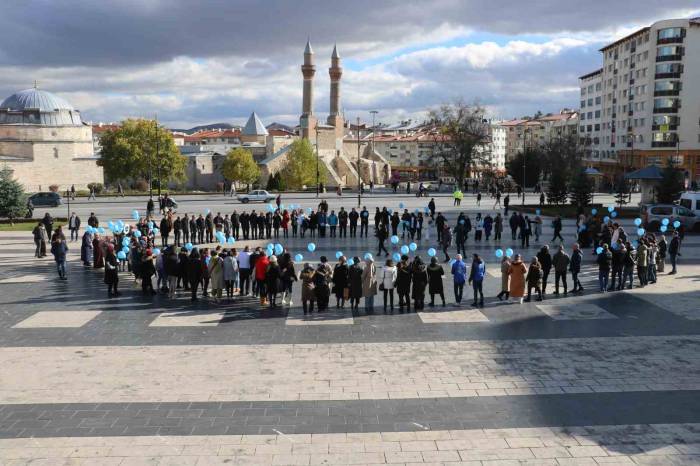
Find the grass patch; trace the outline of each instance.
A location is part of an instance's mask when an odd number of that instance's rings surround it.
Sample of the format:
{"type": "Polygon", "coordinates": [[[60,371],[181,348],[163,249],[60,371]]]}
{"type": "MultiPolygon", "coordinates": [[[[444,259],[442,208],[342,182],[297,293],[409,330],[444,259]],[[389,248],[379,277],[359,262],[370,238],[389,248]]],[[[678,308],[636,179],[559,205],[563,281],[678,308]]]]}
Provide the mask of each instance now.
{"type": "MultiPolygon", "coordinates": [[[[24,231],[31,232],[38,223],[40,219],[18,219],[12,224],[7,220],[3,220],[0,224],[0,232],[24,231]]],[[[54,218],[53,220],[54,228],[60,225],[67,225],[67,218],[54,218]]]]}

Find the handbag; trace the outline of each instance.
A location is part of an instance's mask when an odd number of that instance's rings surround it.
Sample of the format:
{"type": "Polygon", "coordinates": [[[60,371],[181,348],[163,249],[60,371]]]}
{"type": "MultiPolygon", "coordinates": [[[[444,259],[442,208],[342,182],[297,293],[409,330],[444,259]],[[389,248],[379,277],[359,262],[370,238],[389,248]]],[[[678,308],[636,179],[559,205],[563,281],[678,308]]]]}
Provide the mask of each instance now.
{"type": "Polygon", "coordinates": [[[347,286],[343,291],[343,296],[345,300],[349,299],[350,295],[350,290],[347,286]]]}
{"type": "Polygon", "coordinates": [[[385,289],[384,284],[382,283],[380,283],[379,288],[380,291],[384,291],[385,289]]]}

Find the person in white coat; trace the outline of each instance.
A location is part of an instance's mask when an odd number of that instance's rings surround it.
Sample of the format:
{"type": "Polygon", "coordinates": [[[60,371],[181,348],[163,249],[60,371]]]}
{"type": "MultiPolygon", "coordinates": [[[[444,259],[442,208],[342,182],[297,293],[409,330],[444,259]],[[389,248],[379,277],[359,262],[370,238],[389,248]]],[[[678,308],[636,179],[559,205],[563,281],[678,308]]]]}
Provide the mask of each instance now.
{"type": "Polygon", "coordinates": [[[235,291],[238,287],[239,279],[239,266],[235,249],[233,251],[229,251],[227,255],[224,256],[223,263],[223,268],[224,282],[226,290],[227,298],[232,298],[235,291]]]}
{"type": "Polygon", "coordinates": [[[387,304],[390,303],[390,311],[393,315],[394,307],[394,290],[397,273],[397,269],[392,260],[388,259],[383,267],[382,274],[380,278],[380,287],[383,292],[384,313],[387,313],[387,304]]]}

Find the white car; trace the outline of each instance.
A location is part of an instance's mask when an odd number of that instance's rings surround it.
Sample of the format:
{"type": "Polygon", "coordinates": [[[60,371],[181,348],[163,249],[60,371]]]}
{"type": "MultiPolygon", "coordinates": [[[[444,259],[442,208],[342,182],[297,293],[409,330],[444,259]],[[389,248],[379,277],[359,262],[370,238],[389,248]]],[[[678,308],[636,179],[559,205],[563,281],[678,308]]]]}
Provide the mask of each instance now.
{"type": "Polygon", "coordinates": [[[246,194],[242,194],[236,197],[241,203],[257,202],[261,202],[265,203],[273,200],[277,197],[265,190],[253,190],[246,194]]]}

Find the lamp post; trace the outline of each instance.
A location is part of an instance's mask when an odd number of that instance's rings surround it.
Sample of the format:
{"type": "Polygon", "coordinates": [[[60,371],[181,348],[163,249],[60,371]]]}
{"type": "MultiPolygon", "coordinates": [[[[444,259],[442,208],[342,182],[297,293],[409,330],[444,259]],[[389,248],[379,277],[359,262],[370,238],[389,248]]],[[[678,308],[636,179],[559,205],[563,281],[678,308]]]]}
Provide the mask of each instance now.
{"type": "Polygon", "coordinates": [[[522,206],[526,205],[525,204],[525,197],[526,175],[526,160],[528,148],[527,145],[527,137],[528,133],[531,134],[531,129],[527,128],[524,131],[524,145],[525,149],[523,152],[523,170],[522,175],[523,173],[522,200],[522,206]]]}
{"type": "Polygon", "coordinates": [[[357,167],[358,189],[358,209],[361,205],[361,197],[362,193],[361,184],[361,177],[360,154],[360,119],[361,118],[357,117],[357,167]]]}
{"type": "MultiPolygon", "coordinates": [[[[149,198],[151,201],[153,196],[152,183],[152,165],[151,154],[150,150],[147,151],[148,157],[148,170],[149,192],[149,198]]],[[[150,124],[148,127],[148,133],[150,133],[150,124]]]]}
{"type": "Polygon", "coordinates": [[[320,178],[319,155],[318,132],[318,122],[315,127],[315,138],[316,160],[316,197],[319,198],[320,184],[320,178]]]}
{"type": "Polygon", "coordinates": [[[157,115],[156,113],[154,120],[155,131],[156,145],[156,149],[155,158],[157,163],[158,185],[158,197],[161,198],[161,187],[162,183],[161,172],[161,162],[159,156],[159,141],[158,128],[157,115]]]}

